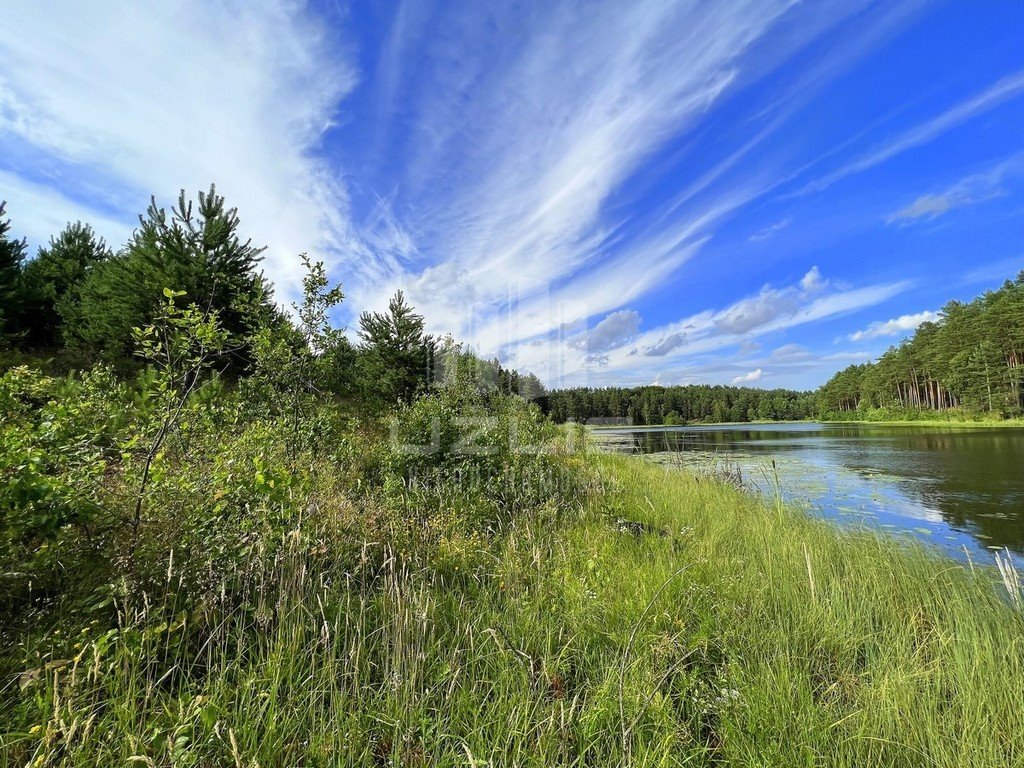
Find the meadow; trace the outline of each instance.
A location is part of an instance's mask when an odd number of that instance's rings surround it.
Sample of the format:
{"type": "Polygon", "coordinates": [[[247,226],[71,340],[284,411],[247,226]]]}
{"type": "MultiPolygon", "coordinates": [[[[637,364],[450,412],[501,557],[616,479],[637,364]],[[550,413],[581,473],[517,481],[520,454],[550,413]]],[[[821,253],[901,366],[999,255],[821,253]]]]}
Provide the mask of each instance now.
{"type": "Polygon", "coordinates": [[[1018,600],[993,570],[972,569],[895,538],[843,531],[712,476],[697,476],[630,457],[595,454],[578,431],[552,425],[527,402],[453,381],[382,419],[366,419],[329,401],[303,400],[298,417],[254,386],[229,387],[214,377],[195,389],[167,429],[152,373],[129,385],[102,368],[62,379],[21,366],[0,377],[5,409],[4,450],[21,454],[20,472],[5,471],[7,502],[19,482],[23,509],[66,505],[70,516],[57,528],[15,538],[6,519],[0,758],[2,765],[478,765],[653,765],[1006,766],[1024,760],[1024,626],[1018,600]],[[170,434],[154,454],[152,439],[162,430],[170,434]]]}

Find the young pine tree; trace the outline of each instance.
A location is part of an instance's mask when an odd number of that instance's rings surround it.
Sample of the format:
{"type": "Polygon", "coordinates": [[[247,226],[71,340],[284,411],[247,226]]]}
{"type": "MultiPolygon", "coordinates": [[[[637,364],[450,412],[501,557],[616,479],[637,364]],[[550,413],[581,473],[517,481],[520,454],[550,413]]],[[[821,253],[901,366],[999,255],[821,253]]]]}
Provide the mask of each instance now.
{"type": "Polygon", "coordinates": [[[16,240],[10,236],[11,220],[5,219],[6,207],[6,200],[0,203],[0,343],[9,343],[16,338],[20,330],[19,324],[22,304],[22,274],[27,246],[26,239],[16,240]]]}
{"type": "Polygon", "coordinates": [[[391,300],[386,313],[362,312],[360,319],[361,357],[361,376],[368,393],[387,404],[411,401],[429,382],[429,368],[432,360],[434,344],[433,339],[424,333],[424,320],[406,301],[402,292],[398,291],[391,300]]]}
{"type": "Polygon", "coordinates": [[[92,269],[113,256],[103,239],[96,236],[90,226],[78,222],[68,225],[58,236],[51,238],[49,245],[40,248],[37,256],[26,264],[23,271],[24,303],[22,310],[22,325],[26,333],[25,344],[39,348],[55,347],[62,341],[62,328],[66,319],[72,322],[76,321],[82,284],[92,269]]]}
{"type": "Polygon", "coordinates": [[[80,342],[100,349],[112,356],[124,356],[131,347],[133,328],[150,324],[160,309],[163,288],[170,287],[183,291],[187,301],[217,314],[221,327],[234,337],[243,338],[252,330],[253,304],[257,302],[268,316],[274,313],[270,291],[258,269],[263,249],[240,237],[237,210],[229,207],[211,184],[209,192],[198,194],[198,205],[187,199],[183,190],[169,214],[153,200],[124,251],[92,271],[82,287],[79,320],[74,327],[64,329],[80,342]]]}

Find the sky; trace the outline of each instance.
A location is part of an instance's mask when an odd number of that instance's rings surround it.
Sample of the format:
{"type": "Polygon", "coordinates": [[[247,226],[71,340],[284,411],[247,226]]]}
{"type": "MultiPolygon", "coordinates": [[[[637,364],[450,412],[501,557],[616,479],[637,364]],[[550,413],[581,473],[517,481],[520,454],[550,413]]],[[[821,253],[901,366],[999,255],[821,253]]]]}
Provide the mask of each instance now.
{"type": "Polygon", "coordinates": [[[36,249],[71,220],[87,221],[115,247],[126,242],[151,196],[169,207],[182,187],[192,194],[213,184],[239,212],[244,235],[267,247],[263,267],[283,305],[293,301],[301,284],[301,252],[323,261],[347,294],[336,320],[355,332],[360,311],[381,309],[399,288],[426,318],[428,327],[557,387],[703,383],[811,389],[850,364],[870,360],[939,314],[948,299],[969,299],[1024,270],[1024,5],[1017,0],[984,2],[723,0],[718,2],[297,2],[291,0],[147,2],[7,0],[0,26],[0,189],[15,231],[36,249]]]}

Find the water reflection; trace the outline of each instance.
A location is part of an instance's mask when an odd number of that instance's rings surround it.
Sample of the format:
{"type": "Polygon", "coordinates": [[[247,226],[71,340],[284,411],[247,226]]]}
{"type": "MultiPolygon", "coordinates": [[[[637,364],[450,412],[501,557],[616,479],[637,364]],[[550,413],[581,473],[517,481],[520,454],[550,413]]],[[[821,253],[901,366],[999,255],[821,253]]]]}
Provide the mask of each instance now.
{"type": "Polygon", "coordinates": [[[641,428],[601,431],[603,438],[623,450],[640,452],[697,466],[725,459],[738,465],[746,478],[757,487],[770,491],[771,480],[765,469],[774,460],[784,496],[805,503],[826,516],[910,532],[962,556],[965,549],[973,554],[1004,547],[1024,556],[1024,429],[801,424],[641,428]]]}

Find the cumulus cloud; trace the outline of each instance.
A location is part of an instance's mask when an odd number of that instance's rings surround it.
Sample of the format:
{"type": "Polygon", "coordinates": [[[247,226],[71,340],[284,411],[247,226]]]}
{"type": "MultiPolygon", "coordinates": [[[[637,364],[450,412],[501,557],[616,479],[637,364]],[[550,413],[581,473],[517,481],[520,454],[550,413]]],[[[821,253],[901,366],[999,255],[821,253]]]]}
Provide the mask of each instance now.
{"type": "Polygon", "coordinates": [[[654,344],[649,346],[644,349],[644,354],[648,356],[657,357],[664,356],[677,349],[685,343],[686,335],[681,332],[675,332],[667,335],[654,344]]]}
{"type": "Polygon", "coordinates": [[[807,294],[811,294],[819,292],[828,286],[828,282],[824,280],[817,266],[813,266],[804,276],[800,282],[800,287],[803,292],[807,294]]]}
{"type": "MultiPolygon", "coordinates": [[[[589,331],[578,335],[569,340],[569,344],[575,348],[585,350],[591,354],[603,352],[626,343],[637,334],[641,318],[638,312],[631,310],[621,310],[609,314],[589,331]]],[[[601,360],[599,356],[594,360],[601,360]]]]}
{"type": "Polygon", "coordinates": [[[936,322],[942,318],[941,313],[932,311],[924,311],[919,313],[905,315],[886,321],[879,321],[871,323],[867,328],[849,335],[849,340],[857,342],[905,334],[915,330],[925,322],[936,322]]]}
{"type": "Polygon", "coordinates": [[[762,377],[763,373],[762,369],[759,368],[735,377],[731,380],[731,384],[735,385],[739,385],[751,383],[759,381],[762,377]]]}
{"type": "Polygon", "coordinates": [[[764,287],[757,296],[740,301],[717,315],[714,321],[719,328],[729,333],[742,334],[752,331],[773,321],[782,316],[795,314],[807,301],[811,294],[819,291],[826,286],[816,265],[803,276],[798,287],[776,289],[769,286],[764,287]]]}

